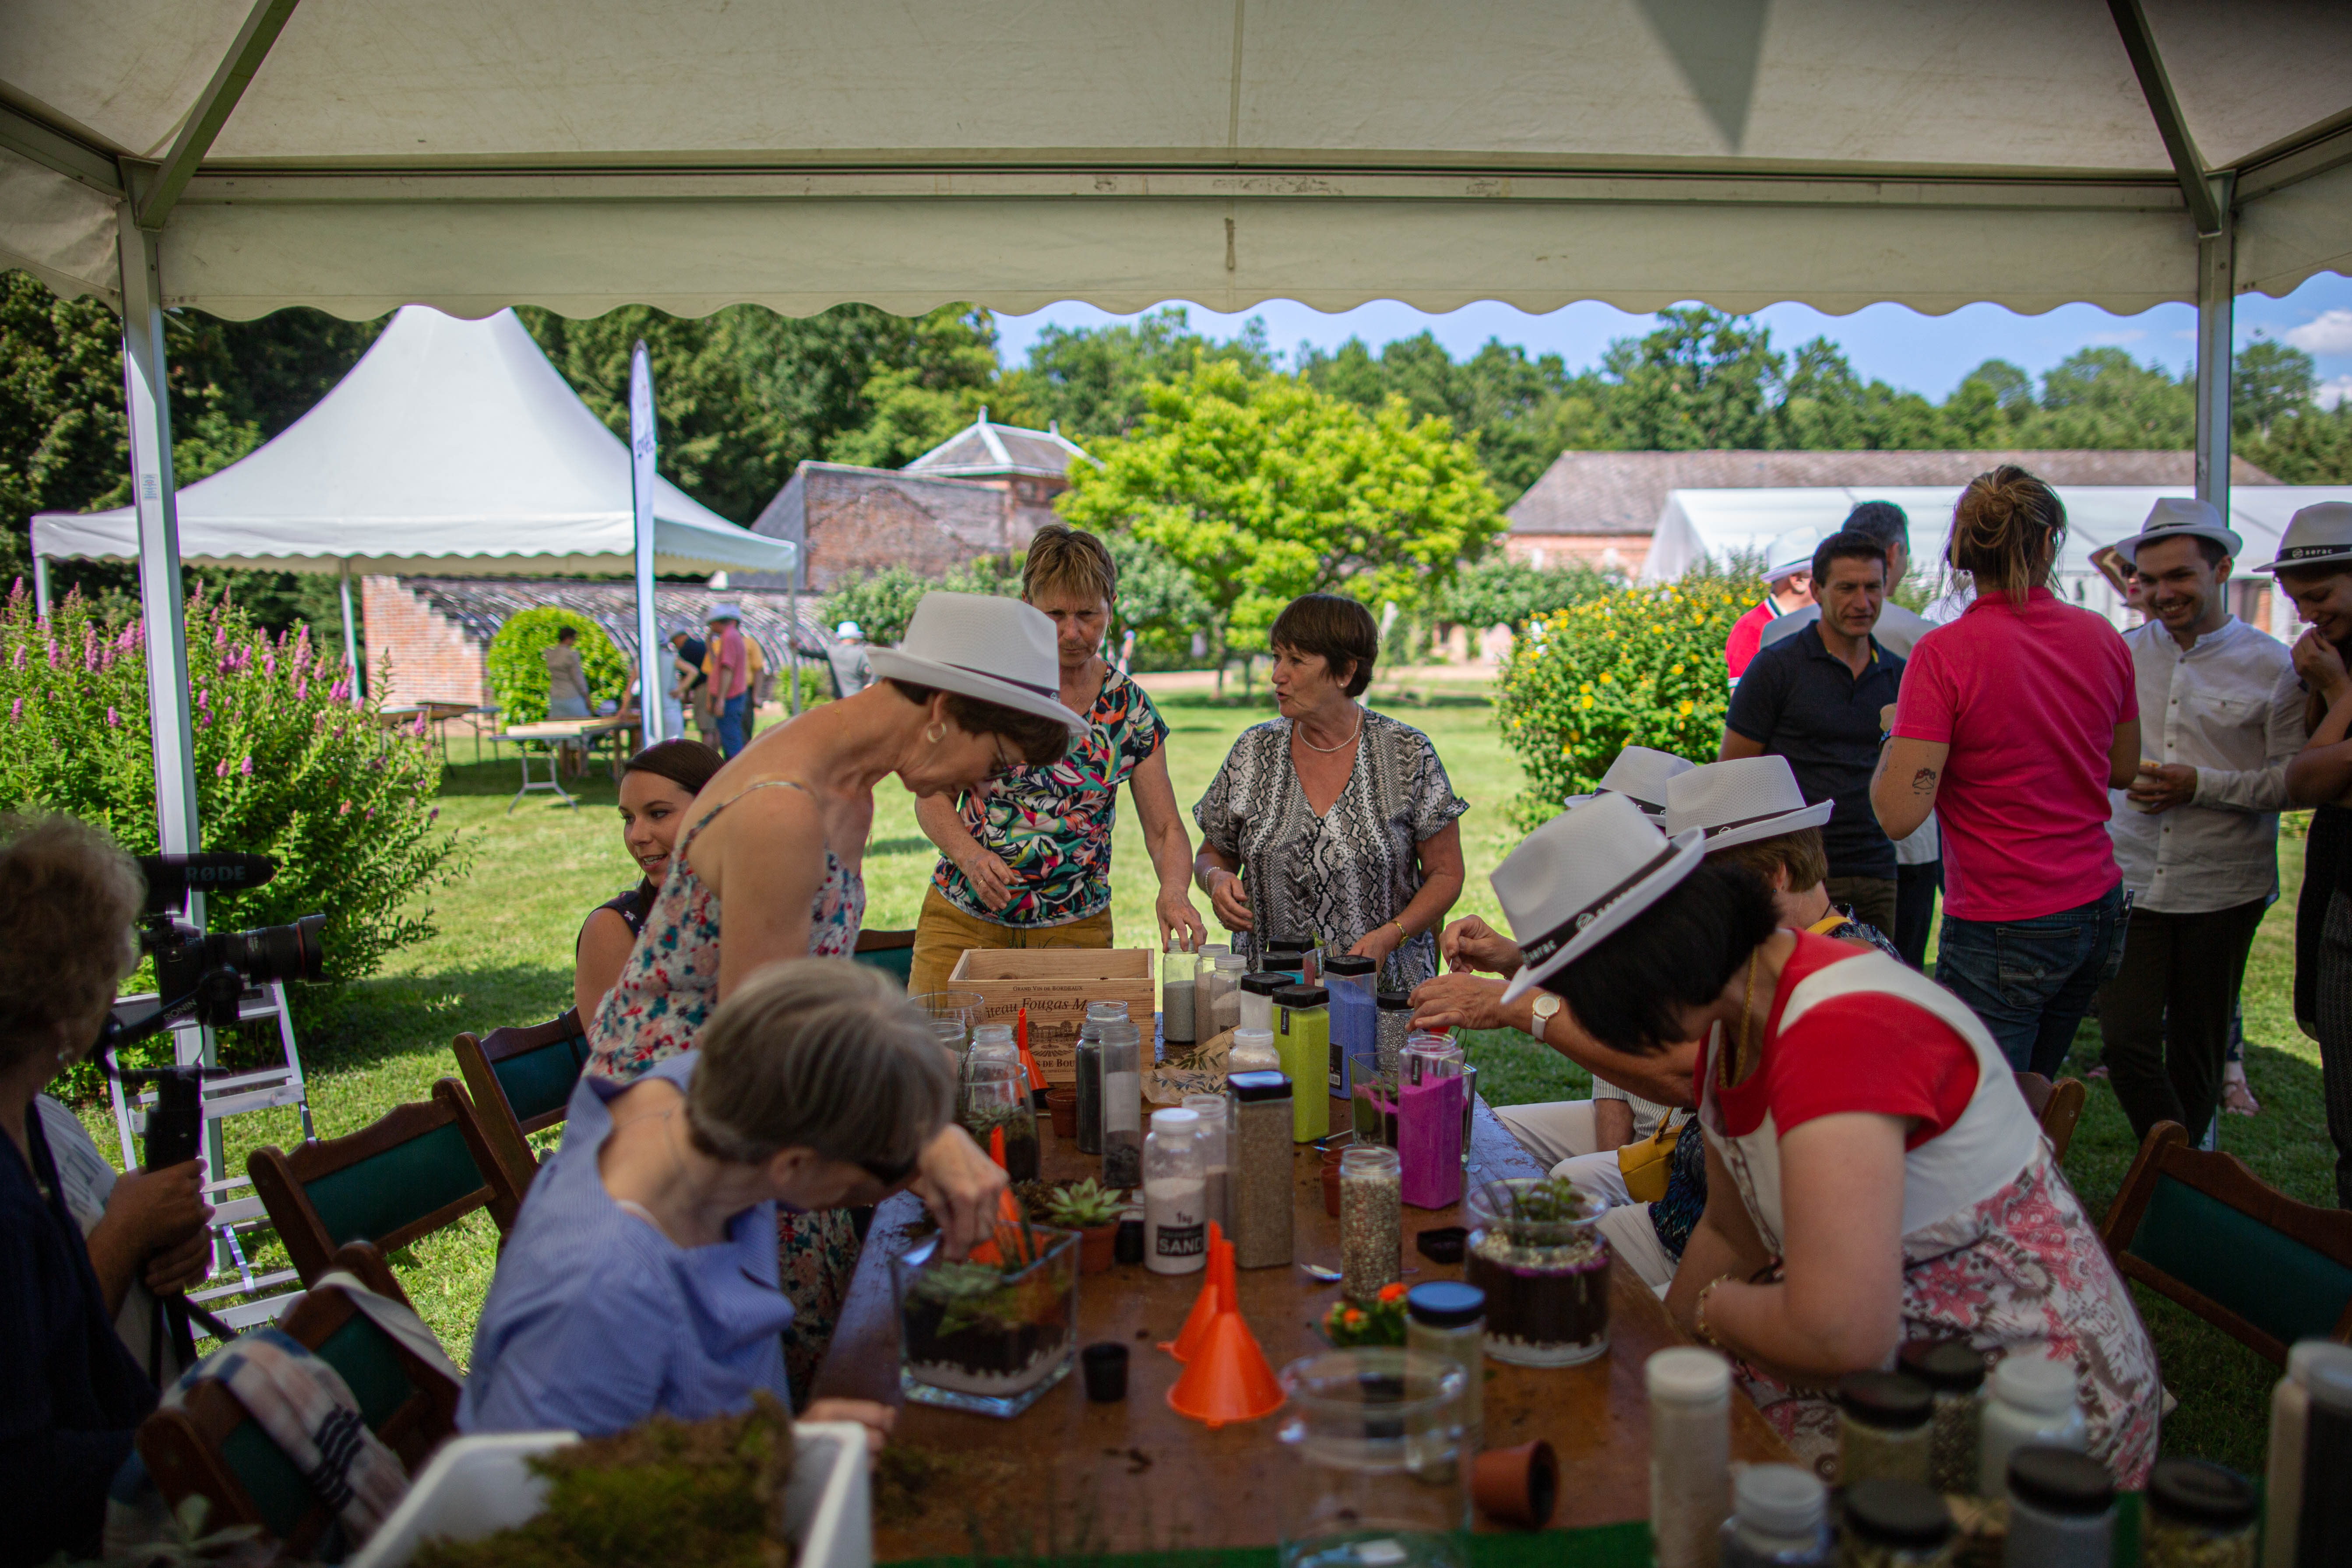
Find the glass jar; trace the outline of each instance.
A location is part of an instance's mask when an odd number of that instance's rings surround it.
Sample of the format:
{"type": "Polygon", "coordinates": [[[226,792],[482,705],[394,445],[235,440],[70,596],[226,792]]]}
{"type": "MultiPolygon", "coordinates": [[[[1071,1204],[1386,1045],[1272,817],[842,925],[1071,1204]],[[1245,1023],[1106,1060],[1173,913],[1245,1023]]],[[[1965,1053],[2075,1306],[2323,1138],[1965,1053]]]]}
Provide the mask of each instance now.
{"type": "MultiPolygon", "coordinates": [[[[1241,1027],[1239,986],[1242,977],[1247,971],[1247,960],[1228,952],[1218,955],[1202,970],[1202,977],[1209,984],[1208,1013],[1205,1026],[1213,1035],[1241,1027]]],[[[1196,981],[1196,1009],[1199,1005],[1196,981]]]]}
{"type": "Polygon", "coordinates": [[[1205,1183],[1204,1218],[1229,1235],[1232,1229],[1228,1160],[1230,1108],[1225,1095],[1212,1093],[1186,1094],[1181,1106],[1200,1117],[1198,1135],[1205,1183]]]}
{"type": "Polygon", "coordinates": [[[982,1150],[996,1154],[995,1140],[1002,1136],[1002,1165],[1014,1184],[1038,1179],[1039,1152],[1034,1113],[1019,1063],[985,1060],[971,1065],[967,1077],[960,1121],[982,1150]]]}
{"type": "Polygon", "coordinates": [[[2338,1365],[2352,1374],[2352,1346],[2311,1338],[2298,1342],[2289,1350],[2284,1374],[2273,1388],[2271,1404],[2264,1504],[2272,1524],[2264,1538],[2263,1559],[2265,1568],[2294,1568],[2295,1530],[2288,1523],[2299,1519],[2304,1492],[2303,1480],[2311,1401],[2312,1373],[2319,1365],[2338,1365]]]}
{"type": "Polygon", "coordinates": [[[1235,1032],[1228,1055],[1227,1074],[1246,1071],[1281,1071],[1282,1059],[1269,1030],[1240,1029],[1235,1032]]]}
{"type": "Polygon", "coordinates": [[[1834,1396],[1839,1408],[1839,1481],[1843,1486],[1874,1478],[1928,1483],[1934,1398],[1928,1386],[1900,1373],[1865,1371],[1845,1374],[1837,1381],[1834,1396]]]}
{"type": "Polygon", "coordinates": [[[1985,1358],[1965,1341],[1957,1339],[1914,1340],[1902,1346],[1898,1361],[1902,1371],[1931,1389],[1933,1396],[1927,1481],[1933,1489],[1947,1495],[1973,1495],[1978,1484],[1985,1358]]]}
{"type": "Polygon", "coordinates": [[[2110,1568],[2116,1489],[2104,1465],[2070,1450],[2028,1445],[2012,1452],[2008,1468],[2009,1507],[2003,1560],[2006,1568],[2110,1568]]]}
{"type": "Polygon", "coordinates": [[[1400,1071],[1403,1048],[1411,1034],[1414,1007],[1408,991],[1386,991],[1376,993],[1375,1031],[1381,1072],[1392,1078],[1400,1071]]]}
{"type": "Polygon", "coordinates": [[[1227,1094],[1233,1104],[1232,1181],[1230,1189],[1235,1267],[1244,1268],[1289,1265],[1292,1259],[1294,1204],[1293,1172],[1295,1147],[1290,1137],[1292,1088],[1278,1070],[1232,1073],[1227,1078],[1227,1094]]]}
{"type": "Polygon", "coordinates": [[[1465,1378],[1462,1414],[1465,1452],[1475,1453],[1482,1447],[1485,1295],[1475,1287],[1457,1282],[1439,1280],[1417,1285],[1406,1294],[1407,1350],[1449,1360],[1462,1369],[1465,1378]]]}
{"type": "Polygon", "coordinates": [[[1102,1182],[1108,1186],[1126,1189],[1142,1183],[1141,1154],[1142,1124],[1139,1029],[1125,1018],[1122,1004],[1120,1016],[1100,1024],[1100,1046],[1102,1059],[1102,1182]]]}
{"type": "Polygon", "coordinates": [[[1791,1465],[1764,1464],[1746,1466],[1734,1483],[1732,1517],[1725,1521],[1719,1536],[1718,1568],[1828,1568],[1834,1560],[1834,1543],[1828,1523],[1827,1489],[1812,1472],[1791,1465]]]}
{"type": "Polygon", "coordinates": [[[1979,1495],[1990,1498],[2006,1497],[2006,1473],[2009,1456],[2017,1447],[2035,1444],[2083,1450],[2086,1446],[2086,1428],[2076,1397],[2074,1364],[2030,1354],[2011,1354],[1997,1364],[1990,1381],[1990,1396],[1982,1410],[1978,1479],[1979,1495]]]}
{"type": "Polygon", "coordinates": [[[1922,1483],[1876,1478],[1841,1489],[1840,1561],[1843,1568],[1945,1568],[1954,1561],[1954,1525],[1943,1498],[1922,1483]]]}
{"type": "Polygon", "coordinates": [[[1281,1530],[1279,1568],[1468,1568],[1469,1503],[1461,1417],[1464,1374],[1452,1362],[1391,1347],[1362,1347],[1308,1357],[1285,1367],[1280,1376],[1286,1401],[1277,1436],[1294,1455],[1281,1530]]]}
{"type": "Polygon", "coordinates": [[[1329,1131],[1328,1088],[1334,1077],[1330,1041],[1328,993],[1319,986],[1286,985],[1274,993],[1276,1044],[1295,1087],[1295,1141],[1304,1142],[1326,1136],[1329,1131]]]}
{"type": "Polygon", "coordinates": [[[1080,1153],[1098,1155],[1102,1152],[1102,1106],[1103,1100],[1102,1050],[1098,1026],[1091,1019],[1083,1022],[1074,1052],[1074,1070],[1076,1104],[1076,1147],[1080,1153]]]}
{"type": "Polygon", "coordinates": [[[2159,1459],[2150,1472],[2141,1521],[2142,1561],[2147,1568],[2252,1568],[2260,1510],[2254,1488],[2244,1478],[2220,1465],[2187,1458],[2159,1459]]]}
{"type": "Polygon", "coordinates": [[[1171,1047],[1195,1045],[1195,987],[1198,966],[1197,955],[1181,948],[1171,946],[1162,955],[1161,984],[1161,1028],[1163,1039],[1171,1047]]]}
{"type": "Polygon", "coordinates": [[[1447,1208],[1460,1201],[1464,1188],[1463,1142],[1466,1086],[1461,1048],[1444,1037],[1416,1034],[1407,1047],[1396,1094],[1395,1146],[1403,1163],[1404,1201],[1419,1208],[1447,1208]]]}
{"type": "Polygon", "coordinates": [[[1597,1231],[1604,1207],[1561,1179],[1512,1178],[1481,1183],[1468,1191],[1466,1206],[1473,1227],[1465,1248],[1465,1279],[1485,1291],[1486,1300],[1486,1354],[1493,1359],[1519,1365],[1557,1366],[1579,1364],[1606,1353],[1609,1342],[1610,1251],[1597,1231]]]}
{"type": "Polygon", "coordinates": [[[1402,1213],[1399,1163],[1395,1151],[1377,1146],[1360,1147],[1350,1144],[1340,1153],[1339,1175],[1342,1263],[1342,1293],[1352,1301],[1370,1304],[1381,1289],[1402,1279],[1402,1213]]]}
{"type": "Polygon", "coordinates": [[[1242,975],[1238,984],[1239,1028],[1265,1030],[1271,1035],[1275,1030],[1274,995],[1277,990],[1295,983],[1289,976],[1278,973],[1253,972],[1242,975]]]}
{"type": "Polygon", "coordinates": [[[1644,1385],[1650,1409],[1650,1504],[1654,1561],[1658,1568],[1713,1568],[1729,1501],[1730,1365],[1726,1358],[1712,1350],[1685,1345],[1654,1352],[1644,1363],[1644,1385]]]}
{"type": "Polygon", "coordinates": [[[890,1279],[900,1321],[901,1391],[911,1400],[1003,1417],[1018,1415],[1067,1374],[1076,1350],[1076,1297],[1081,1236],[1074,1231],[1004,1222],[998,1224],[992,1245],[961,1261],[947,1260],[936,1235],[890,1260],[890,1279]]]}
{"type": "Polygon", "coordinates": [[[966,990],[943,990],[914,994],[908,1000],[934,1022],[951,1020],[961,1025],[967,1039],[971,1030],[981,1025],[984,1016],[987,998],[981,993],[966,990]]]}
{"type": "Polygon", "coordinates": [[[1150,1271],[1160,1274],[1184,1274],[1202,1270],[1206,1261],[1206,1180],[1200,1143],[1201,1117],[1192,1110],[1176,1108],[1155,1110],[1143,1152],[1143,1184],[1145,1205],[1145,1261],[1150,1271]]]}

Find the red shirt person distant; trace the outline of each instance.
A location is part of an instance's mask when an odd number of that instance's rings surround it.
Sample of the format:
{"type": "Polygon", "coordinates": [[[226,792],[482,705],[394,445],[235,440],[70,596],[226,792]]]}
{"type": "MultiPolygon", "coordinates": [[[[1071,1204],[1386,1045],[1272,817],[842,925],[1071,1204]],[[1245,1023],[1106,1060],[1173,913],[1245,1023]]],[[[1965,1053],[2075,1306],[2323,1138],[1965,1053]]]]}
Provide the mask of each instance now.
{"type": "Polygon", "coordinates": [[[1763,574],[1768,585],[1768,596],[1737,620],[1726,644],[1726,658],[1731,679],[1736,683],[1759,651],[1764,627],[1775,619],[1814,604],[1811,587],[1811,561],[1822,537],[1813,530],[1800,530],[1773,539],[1768,548],[1763,574]]]}

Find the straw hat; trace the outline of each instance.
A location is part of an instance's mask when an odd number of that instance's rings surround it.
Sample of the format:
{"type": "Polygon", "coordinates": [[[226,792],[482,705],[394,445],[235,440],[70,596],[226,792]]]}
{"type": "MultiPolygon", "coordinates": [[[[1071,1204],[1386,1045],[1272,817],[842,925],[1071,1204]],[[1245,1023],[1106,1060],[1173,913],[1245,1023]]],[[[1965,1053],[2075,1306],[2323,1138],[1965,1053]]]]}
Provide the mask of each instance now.
{"type": "Polygon", "coordinates": [[[1810,572],[1814,556],[1822,542],[1822,535],[1815,530],[1808,528],[1790,531],[1772,539],[1768,545],[1762,576],[1768,584],[1779,581],[1801,572],[1810,572]]]}
{"type": "Polygon", "coordinates": [[[2352,502],[2322,502],[2295,510],[2282,538],[2276,560],[2252,570],[2271,574],[2281,569],[2339,565],[2352,562],[2352,502]]]}
{"type": "Polygon", "coordinates": [[[2225,524],[2218,510],[2208,502],[2189,497],[2163,497],[2155,502],[2140,533],[2116,542],[2114,547],[2124,559],[2136,564],[2137,551],[2142,545],[2171,537],[2185,536],[2210,539],[2220,543],[2233,559],[2243,551],[2243,539],[2225,524]]]}
{"type": "Polygon", "coordinates": [[[1601,793],[1612,793],[1631,798],[1654,820],[1663,820],[1666,808],[1668,781],[1696,766],[1690,760],[1648,747],[1628,746],[1621,751],[1602,777],[1595,793],[1569,796],[1565,804],[1573,808],[1594,799],[1601,793]]]}
{"type": "Polygon", "coordinates": [[[1678,775],[1669,786],[1666,828],[1670,834],[1700,831],[1709,850],[1767,839],[1826,823],[1834,809],[1832,800],[1808,805],[1787,760],[1776,754],[1716,762],[1678,775]]]}
{"type": "Polygon", "coordinates": [[[1064,723],[1075,737],[1087,733],[1090,722],[1058,700],[1059,667],[1054,622],[1042,612],[1011,597],[932,591],[922,597],[898,647],[869,649],[867,658],[876,675],[953,692],[1064,723]]]}
{"type": "Polygon", "coordinates": [[[1627,795],[1604,793],[1583,806],[1554,817],[1530,834],[1489,877],[1504,913],[1527,962],[1507,986],[1503,1000],[1511,1001],[1589,951],[1688,876],[1705,854],[1704,836],[1694,830],[1669,840],[1627,795]]]}

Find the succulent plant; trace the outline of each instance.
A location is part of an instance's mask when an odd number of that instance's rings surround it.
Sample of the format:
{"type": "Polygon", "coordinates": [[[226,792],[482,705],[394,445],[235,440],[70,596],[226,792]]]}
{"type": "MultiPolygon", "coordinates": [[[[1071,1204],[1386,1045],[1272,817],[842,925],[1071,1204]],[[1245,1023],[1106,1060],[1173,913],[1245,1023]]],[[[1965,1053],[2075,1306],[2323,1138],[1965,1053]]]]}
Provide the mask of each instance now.
{"type": "Polygon", "coordinates": [[[1071,1229],[1087,1229],[1116,1222],[1126,1205],[1125,1194],[1118,1189],[1103,1187],[1097,1180],[1091,1177],[1075,1185],[1059,1188],[1046,1196],[1044,1207],[1046,1217],[1051,1224],[1071,1229]]]}

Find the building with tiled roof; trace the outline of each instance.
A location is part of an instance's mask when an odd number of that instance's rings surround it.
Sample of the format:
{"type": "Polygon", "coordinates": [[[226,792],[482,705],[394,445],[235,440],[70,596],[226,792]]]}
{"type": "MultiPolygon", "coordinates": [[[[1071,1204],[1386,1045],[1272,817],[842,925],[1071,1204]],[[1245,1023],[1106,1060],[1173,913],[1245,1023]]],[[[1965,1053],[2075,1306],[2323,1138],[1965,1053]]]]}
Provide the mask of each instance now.
{"type": "MultiPolygon", "coordinates": [[[[2017,451],[1876,450],[1784,451],[1708,449],[1686,451],[1565,451],[1508,510],[1508,556],[1540,566],[1582,562],[1632,572],[1640,566],[1670,491],[1766,488],[1854,488],[1961,485],[1979,473],[2005,463],[2019,464],[2057,486],[2194,485],[2193,454],[2185,450],[2021,450],[2017,451]]],[[[2232,484],[2263,485],[2278,481],[2244,459],[2232,458],[2232,484]]]]}

